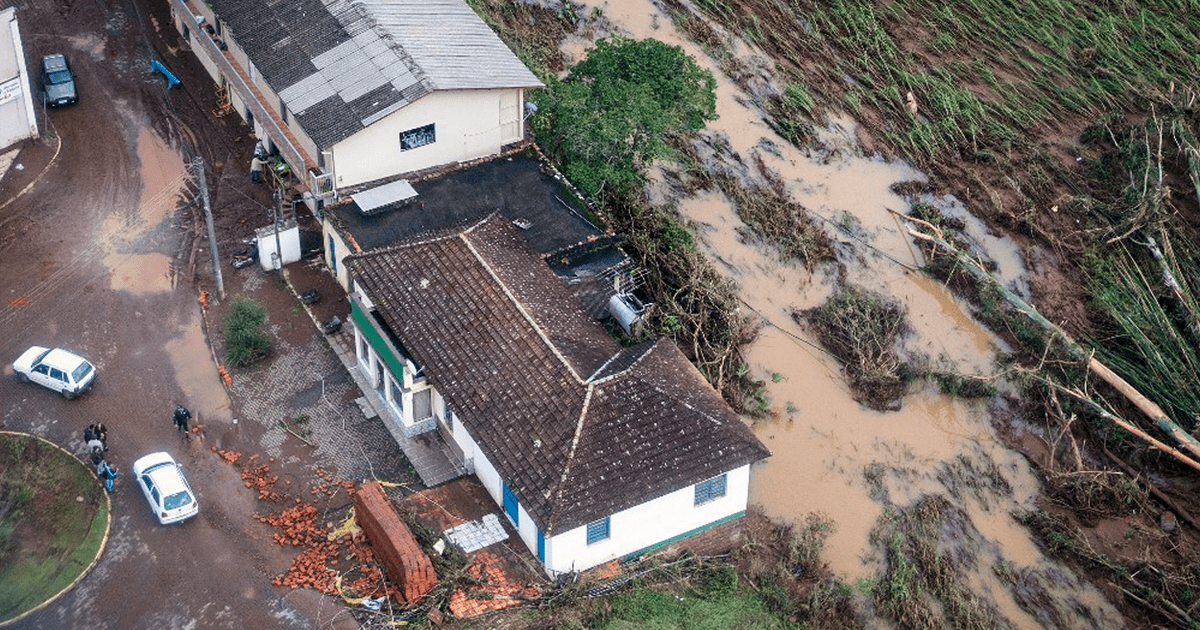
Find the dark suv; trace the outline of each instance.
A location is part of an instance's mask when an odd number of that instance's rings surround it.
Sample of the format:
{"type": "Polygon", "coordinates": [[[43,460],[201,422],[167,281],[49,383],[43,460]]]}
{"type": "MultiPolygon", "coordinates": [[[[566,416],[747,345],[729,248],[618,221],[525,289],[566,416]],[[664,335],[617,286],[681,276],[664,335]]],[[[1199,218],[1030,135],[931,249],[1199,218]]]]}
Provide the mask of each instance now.
{"type": "Polygon", "coordinates": [[[42,58],[42,75],[45,103],[49,106],[54,107],[76,103],[78,98],[74,77],[66,57],[62,54],[51,54],[42,58]]]}

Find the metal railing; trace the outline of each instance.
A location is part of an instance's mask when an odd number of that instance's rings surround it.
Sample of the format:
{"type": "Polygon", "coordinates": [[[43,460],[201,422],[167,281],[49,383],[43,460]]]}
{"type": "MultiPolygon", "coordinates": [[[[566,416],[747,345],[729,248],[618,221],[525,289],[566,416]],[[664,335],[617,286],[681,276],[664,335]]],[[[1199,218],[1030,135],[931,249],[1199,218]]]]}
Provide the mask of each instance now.
{"type": "Polygon", "coordinates": [[[292,144],[288,136],[276,121],[275,116],[258,99],[253,90],[245,81],[235,67],[195,19],[196,15],[184,0],[171,0],[172,5],[189,26],[189,32],[195,33],[194,39],[218,67],[232,89],[250,109],[254,119],[262,125],[270,139],[278,148],[282,156],[292,167],[294,172],[307,172],[309,165],[316,162],[305,158],[304,152],[292,144]]]}

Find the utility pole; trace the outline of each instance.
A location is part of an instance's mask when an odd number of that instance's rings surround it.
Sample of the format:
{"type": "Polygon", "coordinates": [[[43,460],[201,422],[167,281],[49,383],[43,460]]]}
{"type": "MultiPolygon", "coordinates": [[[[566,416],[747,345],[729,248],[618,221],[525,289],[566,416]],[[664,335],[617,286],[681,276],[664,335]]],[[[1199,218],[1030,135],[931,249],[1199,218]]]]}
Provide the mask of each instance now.
{"type": "Polygon", "coordinates": [[[199,187],[210,246],[214,276],[216,282],[219,299],[225,299],[225,293],[217,243],[205,173],[204,161],[201,156],[195,156],[192,161],[192,166],[195,170],[199,187]]]}
{"type": "Polygon", "coordinates": [[[278,275],[280,280],[284,281],[284,276],[282,258],[282,253],[279,230],[282,219],[282,208],[284,189],[281,183],[279,184],[276,193],[276,203],[274,207],[274,218],[273,222],[276,251],[273,255],[273,260],[278,266],[278,275]]]}

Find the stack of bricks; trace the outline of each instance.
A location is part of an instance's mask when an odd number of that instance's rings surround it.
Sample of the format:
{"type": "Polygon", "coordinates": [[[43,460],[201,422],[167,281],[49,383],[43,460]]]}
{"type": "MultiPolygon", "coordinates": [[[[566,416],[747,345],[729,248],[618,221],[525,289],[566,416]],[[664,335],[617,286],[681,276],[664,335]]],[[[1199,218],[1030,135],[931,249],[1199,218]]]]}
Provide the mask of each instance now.
{"type": "Polygon", "coordinates": [[[355,496],[356,520],[369,539],[376,554],[382,561],[390,576],[399,581],[406,602],[415,602],[435,586],[438,580],[436,573],[428,557],[421,549],[415,538],[391,505],[378,482],[364,483],[355,496]]]}

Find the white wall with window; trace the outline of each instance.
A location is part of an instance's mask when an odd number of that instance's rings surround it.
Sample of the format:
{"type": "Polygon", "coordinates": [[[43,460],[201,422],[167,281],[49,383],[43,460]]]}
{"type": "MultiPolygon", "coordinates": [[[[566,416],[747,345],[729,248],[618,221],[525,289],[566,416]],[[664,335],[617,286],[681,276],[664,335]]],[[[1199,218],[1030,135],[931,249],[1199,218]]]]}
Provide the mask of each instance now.
{"type": "MultiPolygon", "coordinates": [[[[646,549],[744,512],[748,503],[750,466],[746,465],[717,476],[546,539],[544,543],[544,566],[549,575],[584,570],[646,549]]],[[[452,438],[467,458],[472,460],[475,474],[497,505],[499,510],[511,523],[513,519],[504,508],[504,480],[460,422],[450,421],[448,425],[452,438]]],[[[538,553],[538,529],[522,504],[518,506],[516,526],[521,540],[536,557],[538,553]]]]}
{"type": "MultiPolygon", "coordinates": [[[[746,465],[700,483],[676,491],[659,498],[616,513],[546,539],[545,544],[545,568],[550,575],[574,571],[582,571],[614,559],[618,559],[660,544],[718,521],[741,514],[748,504],[749,473],[750,466],[746,465]]],[[[536,553],[536,539],[532,550],[536,553]]]]}
{"type": "Polygon", "coordinates": [[[522,140],[524,129],[521,109],[522,89],[478,90],[436,91],[376,121],[370,121],[366,128],[332,147],[337,187],[342,188],[394,175],[497,154],[503,145],[522,140]]]}

